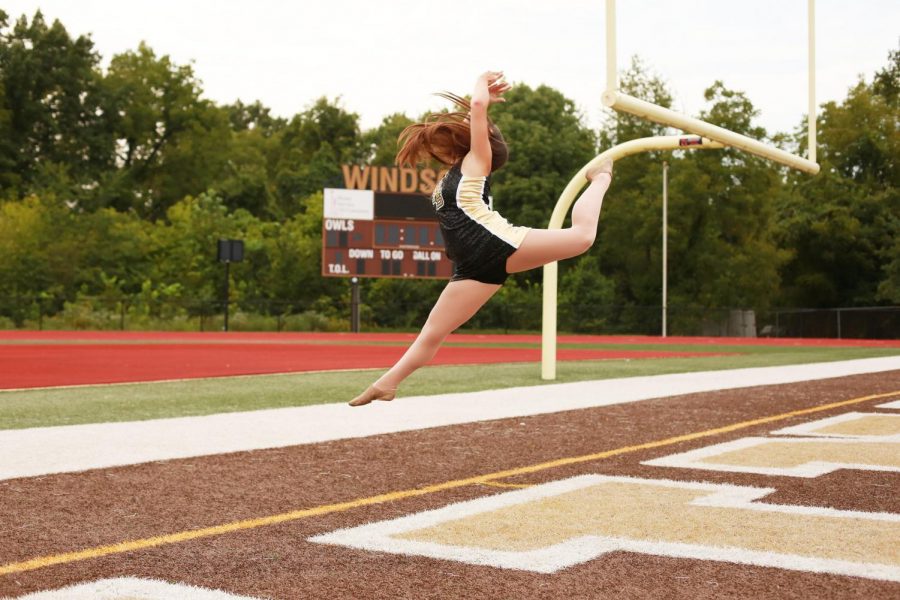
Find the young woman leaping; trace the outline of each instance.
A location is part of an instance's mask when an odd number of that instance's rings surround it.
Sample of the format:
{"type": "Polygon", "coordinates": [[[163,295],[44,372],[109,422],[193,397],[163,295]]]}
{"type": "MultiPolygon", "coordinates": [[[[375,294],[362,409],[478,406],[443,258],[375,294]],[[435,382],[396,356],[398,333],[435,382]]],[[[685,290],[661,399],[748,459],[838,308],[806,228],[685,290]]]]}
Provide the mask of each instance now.
{"type": "Polygon", "coordinates": [[[491,174],[505,164],[508,158],[508,148],[498,128],[487,118],[490,104],[504,101],[502,95],[511,88],[503,79],[503,73],[490,71],[478,77],[470,102],[450,94],[441,94],[465,111],[432,115],[424,122],[409,126],[400,135],[397,163],[411,166],[432,158],[450,168],[434,189],[432,200],[445,242],[447,256],[453,262],[454,271],[450,281],[439,297],[419,335],[398,362],[360,395],[349,402],[351,406],[365,405],[375,400],[393,400],[400,383],[416,370],[431,360],[447,336],[471,318],[497,291],[509,275],[582,254],[594,244],[602,201],[612,179],[612,161],[602,162],[586,174],[590,184],[572,208],[572,227],[558,230],[536,229],[512,225],[497,212],[488,207],[491,174]]]}

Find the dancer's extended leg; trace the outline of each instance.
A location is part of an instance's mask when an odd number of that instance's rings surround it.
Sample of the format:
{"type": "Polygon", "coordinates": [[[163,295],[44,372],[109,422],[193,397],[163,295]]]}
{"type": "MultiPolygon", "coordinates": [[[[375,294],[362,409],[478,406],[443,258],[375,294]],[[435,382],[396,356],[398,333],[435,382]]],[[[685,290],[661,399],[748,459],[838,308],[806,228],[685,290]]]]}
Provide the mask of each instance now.
{"type": "Polygon", "coordinates": [[[501,285],[483,283],[472,280],[462,280],[449,283],[442,292],[417,338],[397,363],[362,394],[349,403],[354,406],[367,404],[373,400],[392,400],[396,389],[402,381],[416,370],[431,360],[446,337],[453,331],[470,319],[490,298],[499,289],[501,285]]]}
{"type": "Polygon", "coordinates": [[[577,201],[572,210],[572,224],[570,228],[557,230],[535,229],[530,230],[520,246],[507,260],[506,266],[507,272],[512,273],[533,269],[548,263],[580,255],[586,251],[593,245],[596,235],[599,216],[604,196],[611,182],[611,178],[600,174],[611,172],[611,162],[608,171],[594,171],[591,175],[593,179],[588,187],[577,201]]]}

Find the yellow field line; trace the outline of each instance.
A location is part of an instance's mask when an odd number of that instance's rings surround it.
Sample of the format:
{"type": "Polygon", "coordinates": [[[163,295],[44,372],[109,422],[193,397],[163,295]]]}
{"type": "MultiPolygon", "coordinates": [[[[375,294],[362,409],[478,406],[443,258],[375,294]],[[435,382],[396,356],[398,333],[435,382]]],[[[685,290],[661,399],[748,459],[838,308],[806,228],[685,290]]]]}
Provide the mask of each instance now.
{"type": "Polygon", "coordinates": [[[741,429],[900,394],[900,390],[892,392],[866,396],[740,422],[725,426],[644,443],[580,456],[563,458],[536,464],[410,489],[386,493],[339,503],[325,505],[257,518],[238,521],[215,526],[129,541],[58,554],[39,557],[0,566],[0,575],[14,574],[50,566],[219,535],[297,520],[305,518],[345,511],[356,508],[426,495],[475,484],[482,484],[495,480],[576,464],[598,460],[633,452],[661,447],[735,431],[741,429]]]}
{"type": "Polygon", "coordinates": [[[508,483],[496,481],[483,481],[481,485],[500,488],[524,488],[531,487],[536,484],[526,483],[522,484],[512,483],[508,483]]]}

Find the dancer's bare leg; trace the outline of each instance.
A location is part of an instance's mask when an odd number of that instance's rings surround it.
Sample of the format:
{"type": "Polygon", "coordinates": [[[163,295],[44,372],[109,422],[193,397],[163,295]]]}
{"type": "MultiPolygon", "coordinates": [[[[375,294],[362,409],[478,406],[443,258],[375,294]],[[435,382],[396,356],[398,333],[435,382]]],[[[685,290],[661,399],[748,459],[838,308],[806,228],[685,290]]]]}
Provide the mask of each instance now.
{"type": "Polygon", "coordinates": [[[354,406],[367,404],[373,400],[393,400],[396,389],[403,380],[434,357],[438,349],[448,335],[467,321],[499,290],[500,285],[483,283],[472,280],[462,280],[449,283],[442,292],[417,338],[397,363],[362,394],[349,403],[354,406]]]}
{"type": "Polygon", "coordinates": [[[612,162],[600,165],[590,173],[591,183],[574,205],[572,212],[572,224],[570,228],[557,230],[535,229],[530,230],[517,250],[507,259],[506,272],[513,273],[532,269],[548,263],[576,256],[585,252],[594,244],[600,212],[604,196],[611,183],[611,176],[612,162]]]}

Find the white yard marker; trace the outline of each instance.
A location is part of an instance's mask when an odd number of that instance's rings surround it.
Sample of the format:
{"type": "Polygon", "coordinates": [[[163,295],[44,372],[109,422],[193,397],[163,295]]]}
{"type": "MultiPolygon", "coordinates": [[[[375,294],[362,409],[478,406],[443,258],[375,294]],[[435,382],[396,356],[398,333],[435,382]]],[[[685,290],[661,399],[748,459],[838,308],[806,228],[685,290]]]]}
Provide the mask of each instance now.
{"type": "Polygon", "coordinates": [[[157,580],[133,578],[112,578],[83,583],[58,589],[33,593],[5,600],[259,600],[246,596],[239,596],[220,591],[157,580]]]}
{"type": "Polygon", "coordinates": [[[615,551],[746,564],[900,582],[900,558],[894,548],[900,532],[900,515],[773,504],[758,501],[775,489],[718,484],[594,475],[584,475],[519,490],[497,494],[393,519],[340,530],[310,538],[312,542],[353,547],[373,551],[423,556],[502,568],[552,573],[615,551]]]}

